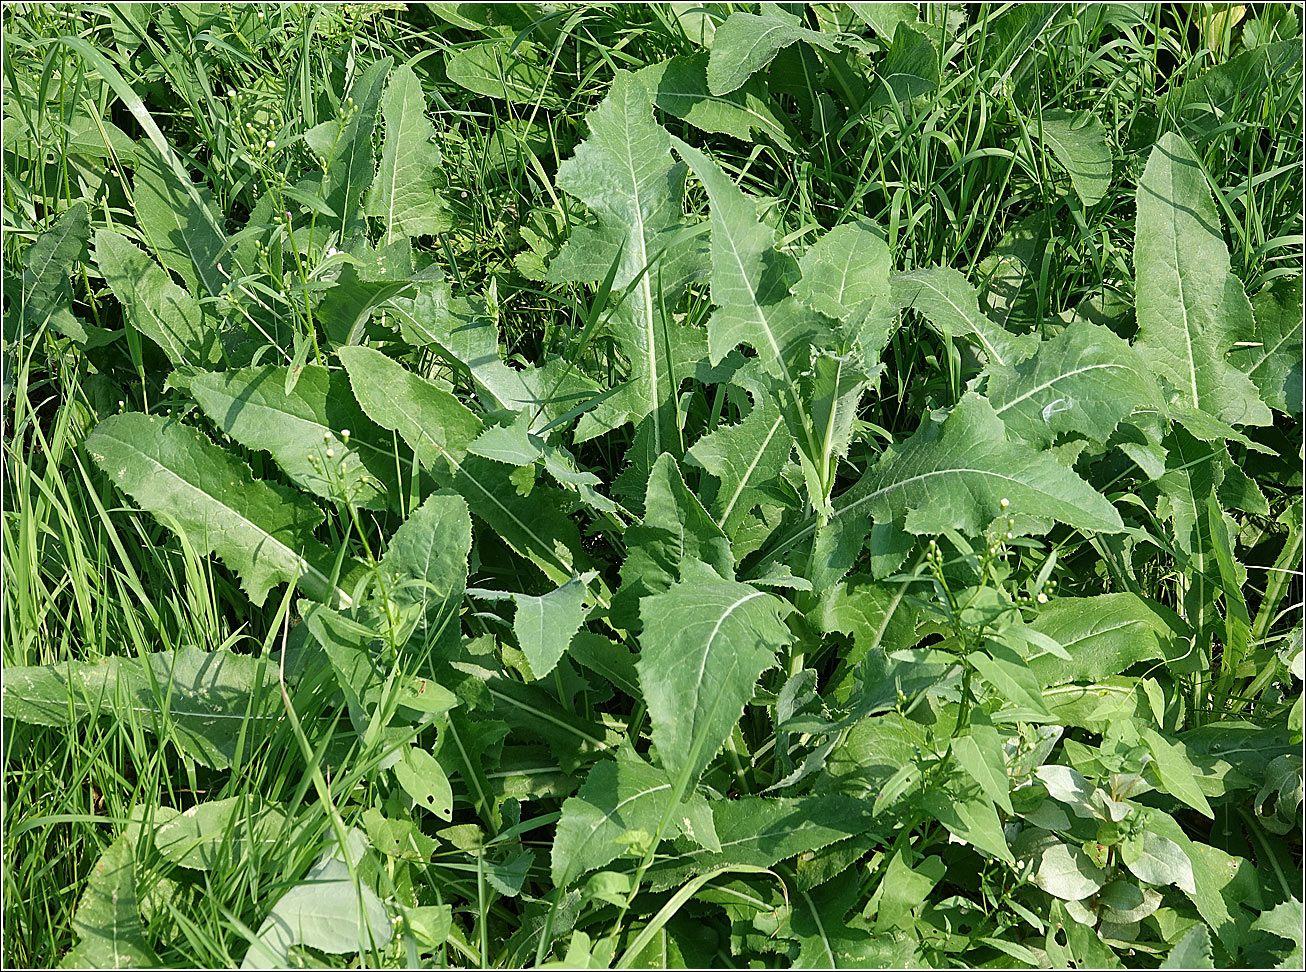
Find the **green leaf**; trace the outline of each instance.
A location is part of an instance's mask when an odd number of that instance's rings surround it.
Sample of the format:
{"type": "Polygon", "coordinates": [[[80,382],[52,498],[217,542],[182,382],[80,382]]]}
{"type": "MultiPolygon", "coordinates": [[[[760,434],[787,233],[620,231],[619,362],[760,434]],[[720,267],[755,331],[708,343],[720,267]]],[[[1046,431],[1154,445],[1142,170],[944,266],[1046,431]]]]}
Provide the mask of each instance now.
{"type": "MultiPolygon", "coordinates": [[[[488,525],[512,548],[532,562],[555,584],[564,584],[593,566],[585,551],[576,525],[564,514],[568,506],[566,494],[537,482],[526,497],[520,494],[511,477],[511,466],[469,455],[458,467],[450,483],[465,498],[477,517],[488,525]]],[[[603,590],[602,580],[598,579],[597,590],[603,590]]],[[[603,602],[607,596],[596,595],[603,602]]]]}
{"type": "Polygon", "coordinates": [[[648,842],[656,831],[672,795],[672,785],[665,772],[651,766],[623,745],[615,760],[602,760],[592,768],[577,794],[564,802],[553,845],[551,869],[555,887],[566,888],[585,872],[603,867],[624,854],[639,849],[632,841],[641,839],[648,842]]]}
{"type": "Polygon", "coordinates": [[[978,272],[982,280],[981,293],[986,316],[1004,329],[1015,332],[1019,326],[1032,327],[1038,322],[1040,273],[1048,244],[1050,221],[1048,213],[1040,212],[1021,220],[1009,227],[992,251],[979,263],[978,272]]]}
{"type": "Polygon", "coordinates": [[[919,861],[914,869],[907,861],[915,855],[899,849],[891,858],[880,886],[875,916],[875,925],[877,930],[897,927],[909,932],[914,929],[916,913],[928,899],[929,893],[937,884],[946,870],[941,860],[935,857],[919,861]]]}
{"type": "Polygon", "coordinates": [[[1100,892],[1097,903],[1102,906],[1102,919],[1117,924],[1125,924],[1143,919],[1156,912],[1162,902],[1162,895],[1149,887],[1144,888],[1124,878],[1120,878],[1109,883],[1100,892]]]}
{"type": "Polygon", "coordinates": [[[48,322],[67,336],[83,341],[87,337],[85,329],[70,313],[72,294],[69,277],[77,262],[84,257],[89,235],[89,213],[85,202],[77,202],[67,209],[23,252],[23,269],[19,315],[24,328],[32,330],[48,322]]]}
{"type": "Polygon", "coordinates": [[[155,968],[161,963],[148,942],[138,906],[133,844],[122,835],[110,844],[91,870],[86,889],[71,920],[73,928],[81,942],[63,957],[61,968],[155,968]]]}
{"type": "Polygon", "coordinates": [[[602,676],[631,698],[639,698],[638,678],[635,666],[635,657],[626,646],[599,635],[586,631],[580,631],[572,640],[570,647],[571,657],[589,670],[602,676]]]}
{"type": "Polygon", "coordinates": [[[541,402],[544,392],[538,368],[512,368],[503,363],[499,353],[499,332],[483,301],[475,298],[454,298],[446,281],[423,284],[412,298],[397,298],[392,303],[399,313],[404,341],[416,346],[432,346],[442,351],[451,364],[462,365],[473,378],[478,394],[488,410],[518,411],[541,402]]]}
{"type": "Polygon", "coordinates": [[[516,104],[531,104],[546,97],[548,75],[534,60],[536,47],[528,41],[517,43],[511,40],[489,40],[461,49],[446,61],[446,74],[449,80],[474,93],[516,104]]]}
{"type": "Polygon", "coordinates": [[[326,499],[344,498],[353,505],[382,510],[399,491],[395,452],[387,436],[366,417],[355,402],[346,373],[309,365],[301,371],[291,393],[286,391],[288,368],[266,366],[203,374],[188,378],[187,385],[204,411],[222,431],[248,448],[269,451],[279,466],[296,484],[326,499]],[[348,443],[342,436],[348,430],[348,443]]]}
{"type": "Polygon", "coordinates": [[[715,95],[724,95],[741,87],[751,75],[765,67],[781,49],[801,40],[828,50],[835,50],[838,44],[833,36],[801,27],[799,19],[772,8],[773,12],[757,15],[741,12],[732,13],[715,31],[707,73],[708,88],[715,95]]]}
{"type": "Polygon", "coordinates": [[[889,449],[863,479],[834,503],[837,517],[846,517],[861,507],[868,507],[877,523],[904,522],[908,532],[938,534],[952,528],[968,535],[978,535],[991,520],[1004,512],[1060,521],[1085,531],[1118,532],[1123,524],[1111,504],[1051,455],[1008,441],[1001,421],[987,400],[970,392],[953,409],[942,423],[927,421],[910,439],[889,449]]]}
{"type": "Polygon", "coordinates": [[[799,378],[793,395],[782,393],[785,419],[797,444],[800,462],[812,508],[828,515],[831,511],[828,493],[833,484],[838,461],[845,456],[851,443],[854,423],[862,393],[868,385],[867,369],[855,351],[838,356],[812,349],[810,366],[799,378]]]}
{"type": "Polygon", "coordinates": [[[1009,814],[1013,812],[1009,794],[1010,785],[1002,749],[1002,741],[993,727],[972,723],[970,735],[955,737],[952,742],[954,754],[964,769],[980,786],[987,797],[1009,814]]]}
{"type": "Polygon", "coordinates": [[[221,295],[229,279],[219,269],[227,243],[219,227],[216,203],[207,187],[182,180],[173,165],[166,161],[153,141],[139,143],[133,179],[132,199],[142,239],[165,267],[180,276],[188,293],[196,297],[221,295]]]}
{"type": "Polygon", "coordinates": [[[637,75],[651,90],[654,103],[659,109],[685,121],[704,132],[727,134],[751,143],[754,133],[762,133],[787,152],[795,152],[786,125],[761,79],[752,79],[728,94],[718,95],[709,91],[706,76],[709,54],[703,52],[695,55],[674,57],[642,69],[637,75]]]}
{"type": "Polygon", "coordinates": [[[663,856],[646,872],[647,886],[654,891],[681,886],[690,876],[732,863],[768,867],[793,856],[817,850],[851,835],[873,833],[878,830],[865,801],[841,796],[817,796],[797,798],[772,798],[746,796],[736,800],[713,801],[713,818],[721,850],[686,849],[677,854],[663,856]]]}
{"type": "Polygon", "coordinates": [[[371,952],[386,947],[393,934],[390,917],[379,897],[371,888],[352,877],[344,855],[348,854],[355,872],[361,864],[367,841],[358,830],[348,832],[347,850],[337,847],[326,850],[299,882],[279,898],[264,920],[241,965],[241,969],[262,969],[284,967],[290,963],[290,948],[300,944],[333,954],[371,952]]]}
{"type": "Polygon", "coordinates": [[[1147,364],[1133,348],[1107,328],[1077,320],[1050,341],[1039,342],[1032,357],[1012,365],[989,365],[986,396],[1012,436],[1044,449],[1064,433],[1080,433],[1094,442],[1105,443],[1120,421],[1136,410],[1163,410],[1160,389],[1147,364]]]}
{"type": "Polygon", "coordinates": [[[1040,685],[1036,677],[1018,654],[1009,648],[992,640],[985,641],[987,652],[975,651],[966,656],[974,667],[999,693],[1000,697],[1028,711],[1030,720],[1035,716],[1051,718],[1045,705],[1040,685]]]}
{"type": "Polygon", "coordinates": [[[1210,805],[1196,781],[1199,772],[1188,757],[1182,744],[1172,743],[1152,728],[1143,725],[1138,732],[1154,758],[1152,766],[1166,791],[1186,804],[1209,818],[1214,818],[1210,805]]]}
{"type": "Polygon", "coordinates": [[[1167,109],[1173,109],[1182,124],[1200,134],[1206,134],[1238,114],[1238,104],[1248,104],[1253,99],[1262,97],[1269,89],[1292,87],[1294,75],[1298,77],[1303,54],[1300,38],[1294,37],[1247,50],[1179,86],[1169,94],[1167,109]]]}
{"type": "Polygon", "coordinates": [[[1254,319],[1251,331],[1240,336],[1241,340],[1229,355],[1229,363],[1251,378],[1266,404],[1281,411],[1296,415],[1302,414],[1303,374],[1302,366],[1303,318],[1301,277],[1278,277],[1261,289],[1251,301],[1254,319]]]}
{"type": "Polygon", "coordinates": [[[416,634],[425,641],[456,642],[460,632],[457,618],[464,597],[472,539],[471,523],[467,505],[463,497],[444,492],[437,492],[428,497],[391,536],[379,565],[379,573],[385,580],[388,596],[395,602],[414,607],[418,619],[416,634]]]}
{"type": "Polygon", "coordinates": [[[794,386],[793,367],[831,324],[789,294],[799,278],[798,261],[775,247],[775,230],[757,218],[757,206],[709,158],[674,137],[672,144],[704,186],[709,199],[711,231],[711,295],[716,308],[708,322],[709,362],[714,366],[741,342],[754,346],[768,372],[794,386]]]}
{"type": "Polygon", "coordinates": [[[677,320],[671,312],[697,263],[694,249],[676,241],[688,224],[682,210],[684,167],[671,158],[671,136],[654,122],[650,91],[640,77],[620,71],[603,102],[586,117],[590,136],[558,170],[558,186],[585,203],[598,222],[594,226],[578,227],[549,268],[551,280],[585,280],[596,263],[606,267],[620,260],[611,284],[616,306],[609,311],[608,326],[629,363],[632,375],[619,401],[636,424],[648,417],[646,452],[637,462],[646,470],[663,451],[683,451],[677,407],[678,388],[703,354],[704,332],[677,320]]]}
{"type": "Polygon", "coordinates": [[[1211,934],[1205,924],[1198,923],[1188,931],[1170,951],[1166,958],[1159,967],[1165,969],[1191,970],[1196,969],[1213,969],[1211,934]]]}
{"type": "Polygon", "coordinates": [[[894,303],[917,311],[945,336],[959,335],[973,338],[985,353],[990,363],[1000,367],[1010,366],[1033,352],[1032,336],[1017,337],[999,328],[980,312],[977,291],[959,271],[950,268],[934,267],[893,275],[891,281],[894,303]]]}
{"type": "Polygon", "coordinates": [[[172,741],[201,764],[220,769],[230,768],[238,753],[249,753],[282,715],[281,702],[275,684],[275,672],[266,670],[264,660],[225,651],[207,652],[190,645],[181,649],[148,654],[140,658],[110,657],[99,662],[70,662],[47,666],[6,666],[3,684],[4,718],[39,725],[73,728],[84,718],[110,714],[124,723],[137,724],[172,741]]]}
{"type": "Polygon", "coordinates": [[[177,422],[135,412],[105,418],[85,440],[88,452],[122,490],[173,528],[180,528],[198,552],[217,554],[241,579],[242,585],[253,603],[261,605],[272,586],[294,580],[312,598],[349,603],[350,597],[331,583],[333,555],[311,535],[323,515],[308,498],[278,484],[255,480],[244,462],[216,446],[196,430],[177,422]]]}
{"type": "Polygon", "coordinates": [[[1083,819],[1102,819],[1102,812],[1094,801],[1094,789],[1080,772],[1071,767],[1055,764],[1045,764],[1037,767],[1034,771],[1034,775],[1044,786],[1051,798],[1069,807],[1076,816],[1083,819]]]}
{"type": "Polygon", "coordinates": [[[1075,191],[1085,207],[1091,207],[1104,198],[1110,187],[1112,168],[1112,154],[1106,139],[1106,130],[1100,121],[1089,112],[1048,111],[1042,113],[1035,130],[1045,145],[1069,174],[1075,191]]]}
{"type": "Polygon", "coordinates": [[[794,294],[814,310],[836,320],[845,320],[868,301],[888,303],[890,296],[889,274],[893,260],[882,232],[876,224],[866,218],[858,218],[835,227],[826,233],[805,252],[799,262],[802,276],[793,289],[794,294]]]}
{"type": "Polygon", "coordinates": [[[401,787],[416,804],[441,819],[451,822],[454,800],[451,785],[441,765],[428,751],[412,746],[405,749],[401,760],[393,766],[395,777],[401,787]]]}
{"type": "Polygon", "coordinates": [[[749,586],[721,578],[710,567],[688,559],[681,564],[680,581],[665,592],[642,598],[640,609],[643,624],[642,649],[637,668],[652,726],[652,739],[662,766],[675,778],[695,781],[728,737],[737,722],[760,674],[775,663],[776,652],[790,641],[790,632],[781,619],[790,609],[787,602],[749,586]]]}
{"type": "Polygon", "coordinates": [[[340,239],[348,240],[366,229],[361,202],[364,192],[372,185],[376,172],[372,138],[385,80],[393,62],[387,57],[373,62],[351,85],[347,94],[353,103],[347,116],[320,124],[305,134],[305,140],[323,161],[324,204],[339,216],[340,239]]]}
{"type": "Polygon", "coordinates": [[[1121,846],[1122,863],[1139,879],[1150,884],[1160,886],[1173,884],[1191,895],[1196,893],[1193,866],[1187,855],[1178,844],[1166,837],[1145,829],[1141,834],[1124,842],[1121,846]]]}
{"type": "Polygon", "coordinates": [[[1107,881],[1107,874],[1093,863],[1089,857],[1079,848],[1058,842],[1050,845],[1043,851],[1038,869],[1032,880],[1043,890],[1062,900],[1079,901],[1099,891],[1107,881]]]}
{"type": "Polygon", "coordinates": [[[705,494],[711,514],[724,532],[731,534],[747,514],[761,502],[775,502],[765,488],[776,483],[788,461],[794,444],[773,396],[759,394],[747,416],[740,423],[720,426],[698,439],[686,454],[687,461],[704,469],[716,480],[705,494]]]}
{"type": "Polygon", "coordinates": [[[1213,561],[1208,500],[1214,493],[1222,479],[1222,467],[1229,462],[1226,445],[1201,443],[1181,428],[1174,428],[1164,441],[1167,450],[1165,471],[1157,481],[1161,496],[1158,506],[1159,516],[1172,519],[1175,547],[1186,559],[1187,590],[1184,595],[1185,616],[1200,638],[1214,619],[1215,580],[1208,574],[1213,561]]]}
{"type": "Polygon", "coordinates": [[[365,201],[367,215],[381,218],[385,231],[384,242],[389,243],[399,238],[434,234],[445,229],[448,223],[433,189],[435,173],[441,162],[440,152],[432,142],[434,128],[425,113],[426,99],[417,77],[409,65],[401,65],[391,74],[381,105],[386,130],[379,170],[365,201]]]}
{"type": "Polygon", "coordinates": [[[1029,627],[1059,643],[1071,657],[1069,661],[1048,653],[1028,658],[1027,663],[1041,685],[1052,686],[1073,682],[1095,682],[1124,671],[1141,661],[1176,657],[1187,649],[1184,623],[1164,606],[1126,592],[1091,597],[1055,598],[1041,608],[1029,627]]]}
{"type": "Polygon", "coordinates": [[[968,798],[957,794],[936,789],[930,789],[924,794],[923,805],[949,832],[961,840],[1014,866],[1016,861],[1006,841],[1001,823],[993,806],[987,798],[974,797],[968,798]]]}
{"type": "Polygon", "coordinates": [[[338,355],[348,374],[354,394],[366,414],[384,428],[398,432],[424,466],[435,471],[444,467],[443,459],[455,466],[466,454],[467,447],[482,430],[482,421],[449,391],[409,371],[380,352],[361,346],[347,346],[338,349],[338,355]]]}
{"type": "Polygon", "coordinates": [[[181,867],[207,871],[247,856],[251,860],[257,860],[284,841],[285,816],[275,807],[263,804],[256,798],[240,796],[219,800],[208,800],[180,812],[163,807],[143,808],[134,808],[132,817],[141,821],[130,826],[128,832],[135,835],[148,825],[154,848],[167,860],[181,867]]]}
{"type": "Polygon", "coordinates": [[[583,577],[574,578],[553,591],[540,596],[517,593],[512,596],[517,605],[514,620],[514,633],[536,679],[546,677],[555,667],[584,621],[586,610],[585,601],[588,583],[594,575],[590,574],[583,577]]]}
{"type": "Polygon", "coordinates": [[[914,25],[919,22],[918,12],[916,3],[890,2],[851,2],[846,5],[851,12],[869,26],[882,40],[891,41],[900,22],[914,25]]]}
{"type": "Polygon", "coordinates": [[[1280,962],[1280,968],[1294,968],[1302,963],[1303,949],[1306,944],[1306,935],[1303,931],[1303,904],[1299,899],[1291,898],[1262,913],[1251,925],[1252,930],[1267,932],[1292,943],[1293,947],[1288,955],[1280,962]]]}
{"type": "Polygon", "coordinates": [[[886,652],[912,647],[922,611],[907,594],[907,583],[891,584],[877,581],[865,574],[855,574],[823,592],[816,620],[822,631],[837,631],[853,636],[853,647],[842,655],[841,671],[848,674],[870,653],[882,649],[886,652]]]}
{"type": "Polygon", "coordinates": [[[734,562],[729,539],[686,486],[674,458],[668,453],[657,458],[648,484],[643,521],[628,528],[623,536],[629,553],[622,566],[623,583],[613,602],[613,621],[621,628],[637,628],[641,600],[648,595],[668,591],[681,577],[682,564],[691,561],[707,564],[724,580],[733,580],[734,562]]]}
{"type": "Polygon", "coordinates": [[[916,25],[901,19],[895,26],[891,44],[879,71],[883,83],[875,92],[868,106],[872,111],[898,102],[906,102],[937,89],[939,80],[939,53],[934,41],[916,25]]]}
{"type": "Polygon", "coordinates": [[[205,320],[199,302],[174,283],[163,269],[126,238],[109,229],[99,229],[95,237],[96,259],[99,269],[132,325],[158,345],[175,366],[187,365],[206,366],[219,360],[221,352],[214,326],[205,320]]]}
{"type": "Polygon", "coordinates": [[[1232,270],[1205,172],[1189,146],[1180,136],[1167,132],[1153,149],[1138,187],[1135,253],[1138,331],[1134,344],[1158,375],[1172,382],[1183,402],[1207,412],[1229,425],[1270,425],[1273,419],[1252,381],[1224,356],[1239,336],[1254,331],[1251,305],[1232,270]]]}

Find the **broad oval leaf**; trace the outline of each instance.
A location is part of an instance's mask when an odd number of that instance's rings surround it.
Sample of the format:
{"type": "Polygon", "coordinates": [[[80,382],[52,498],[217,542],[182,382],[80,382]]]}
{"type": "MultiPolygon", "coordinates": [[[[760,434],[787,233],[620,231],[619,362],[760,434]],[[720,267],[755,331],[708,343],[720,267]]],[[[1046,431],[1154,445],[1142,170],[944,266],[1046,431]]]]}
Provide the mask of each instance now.
{"type": "Polygon", "coordinates": [[[326,851],[297,884],[279,898],[262,924],[241,965],[241,969],[264,969],[284,967],[290,963],[290,947],[301,944],[333,954],[371,952],[385,947],[394,934],[388,912],[377,894],[360,879],[355,881],[342,854],[348,853],[357,871],[366,847],[366,840],[358,830],[348,832],[347,849],[333,848],[326,851]]]}
{"type": "Polygon", "coordinates": [[[1045,891],[1063,900],[1076,901],[1086,898],[1100,890],[1106,882],[1107,874],[1093,863],[1082,849],[1058,842],[1047,847],[1043,852],[1038,869],[1033,878],[1034,882],[1045,891]]]}

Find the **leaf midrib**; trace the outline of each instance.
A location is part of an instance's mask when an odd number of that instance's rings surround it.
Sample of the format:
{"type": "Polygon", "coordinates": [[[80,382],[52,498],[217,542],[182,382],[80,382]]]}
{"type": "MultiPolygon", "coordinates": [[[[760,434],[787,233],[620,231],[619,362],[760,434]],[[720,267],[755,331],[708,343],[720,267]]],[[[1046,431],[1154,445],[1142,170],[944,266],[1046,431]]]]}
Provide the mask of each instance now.
{"type": "Polygon", "coordinates": [[[249,519],[243,514],[224,503],[211,493],[192,483],[178,473],[133,444],[106,433],[102,433],[106,437],[132,451],[191,491],[209,500],[221,509],[226,511],[289,555],[308,575],[321,584],[328,590],[334,590],[344,607],[352,605],[352,599],[342,590],[333,587],[328,577],[301,555],[270,533],[263,527],[249,519]]]}

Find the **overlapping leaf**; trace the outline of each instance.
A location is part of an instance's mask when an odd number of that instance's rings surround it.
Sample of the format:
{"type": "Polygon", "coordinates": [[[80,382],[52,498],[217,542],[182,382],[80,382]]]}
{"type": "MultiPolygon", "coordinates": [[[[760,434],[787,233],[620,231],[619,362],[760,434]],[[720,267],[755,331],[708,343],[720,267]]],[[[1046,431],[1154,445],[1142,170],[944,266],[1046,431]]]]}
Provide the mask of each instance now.
{"type": "Polygon", "coordinates": [[[790,641],[790,632],[781,619],[789,610],[786,602],[750,586],[723,579],[706,565],[688,559],[681,566],[681,580],[666,591],[641,600],[642,653],[637,668],[652,724],[652,736],[661,766],[677,779],[695,780],[725,741],[751,695],[756,678],[775,662],[776,652],[790,641]]]}
{"type": "Polygon", "coordinates": [[[638,459],[645,471],[662,451],[681,451],[676,399],[679,385],[703,353],[704,334],[676,320],[670,312],[677,304],[687,278],[697,270],[693,250],[677,240],[687,225],[681,206],[685,168],[671,159],[671,137],[653,121],[650,90],[641,76],[620,73],[602,103],[586,118],[591,135],[559,169],[558,184],[589,207],[597,222],[592,226],[578,227],[550,266],[550,279],[597,280],[617,258],[620,262],[612,282],[613,292],[625,294],[611,314],[608,325],[630,363],[631,377],[618,398],[632,421],[639,423],[647,417],[646,454],[638,459]]]}
{"type": "Polygon", "coordinates": [[[310,499],[278,484],[254,480],[246,463],[215,445],[196,430],[177,421],[136,413],[105,418],[86,440],[86,448],[117,485],[145,509],[180,527],[198,551],[217,553],[240,577],[244,588],[254,603],[261,604],[272,586],[293,580],[309,595],[322,600],[350,600],[332,582],[334,556],[311,534],[323,515],[310,499]]]}
{"type": "Polygon", "coordinates": [[[1238,336],[1254,331],[1253,312],[1239,280],[1233,276],[1216,209],[1203,169],[1185,140],[1170,132],[1155,145],[1139,184],[1135,252],[1138,330],[1135,345],[1158,374],[1172,383],[1182,401],[1233,425],[1267,425],[1271,416],[1250,378],[1225,358],[1238,336]]]}

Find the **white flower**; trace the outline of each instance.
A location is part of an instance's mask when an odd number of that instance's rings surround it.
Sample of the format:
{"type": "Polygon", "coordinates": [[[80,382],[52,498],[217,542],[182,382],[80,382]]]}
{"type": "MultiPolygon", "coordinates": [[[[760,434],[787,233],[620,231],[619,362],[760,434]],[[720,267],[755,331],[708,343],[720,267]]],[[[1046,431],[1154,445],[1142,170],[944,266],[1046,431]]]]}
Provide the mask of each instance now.
{"type": "Polygon", "coordinates": [[[266,148],[270,150],[275,148],[275,142],[272,140],[267,140],[266,144],[266,148]]]}
{"type": "Polygon", "coordinates": [[[1048,595],[1044,592],[1039,592],[1036,598],[1037,602],[1041,604],[1044,604],[1048,602],[1048,595]]]}
{"type": "Polygon", "coordinates": [[[234,89],[230,88],[227,91],[227,97],[230,99],[234,99],[237,97],[237,93],[234,89]]]}

